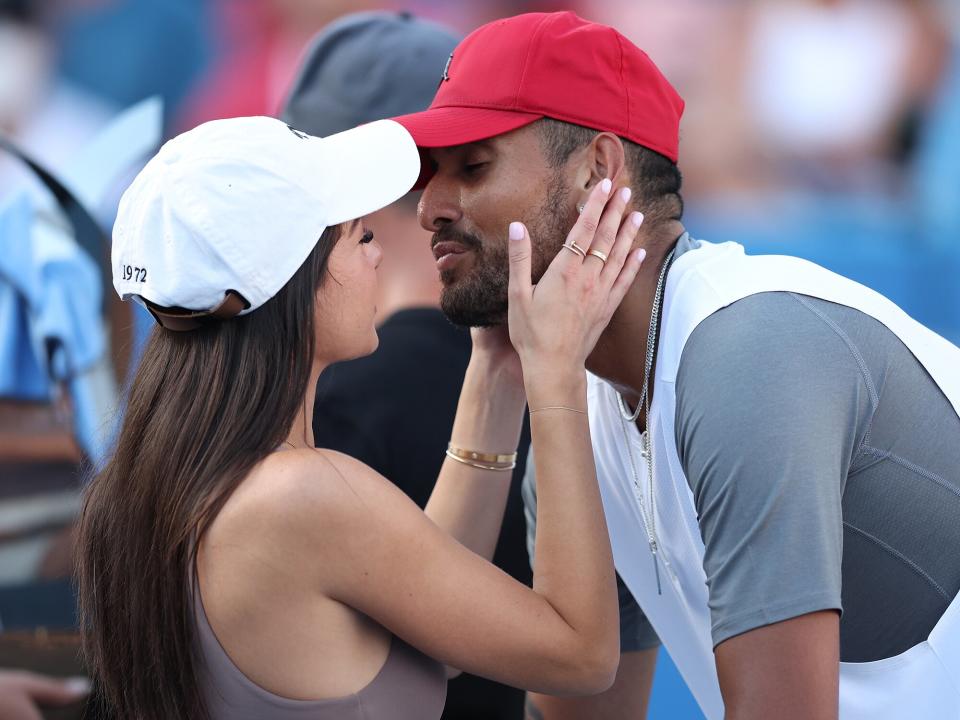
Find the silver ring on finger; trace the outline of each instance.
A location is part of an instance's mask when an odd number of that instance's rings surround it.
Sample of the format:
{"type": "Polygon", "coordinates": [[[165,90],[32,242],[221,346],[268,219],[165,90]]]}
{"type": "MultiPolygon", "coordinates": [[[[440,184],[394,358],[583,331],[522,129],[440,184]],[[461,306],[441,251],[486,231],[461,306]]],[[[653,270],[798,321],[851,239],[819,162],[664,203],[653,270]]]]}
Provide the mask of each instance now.
{"type": "Polygon", "coordinates": [[[592,249],[587,252],[588,255],[593,256],[599,259],[605,265],[608,259],[608,255],[601,251],[592,249]]]}
{"type": "Polygon", "coordinates": [[[564,244],[563,247],[573,252],[578,255],[582,258],[586,258],[586,251],[575,242],[571,240],[571,242],[564,244]]]}

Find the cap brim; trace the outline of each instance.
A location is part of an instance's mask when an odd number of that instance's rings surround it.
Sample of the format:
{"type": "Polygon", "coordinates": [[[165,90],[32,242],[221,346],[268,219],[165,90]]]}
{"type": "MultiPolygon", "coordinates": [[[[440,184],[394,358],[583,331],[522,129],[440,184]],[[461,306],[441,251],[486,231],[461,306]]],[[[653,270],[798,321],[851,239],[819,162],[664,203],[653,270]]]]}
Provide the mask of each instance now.
{"type": "MultiPolygon", "coordinates": [[[[420,149],[429,148],[449,147],[478,141],[518,129],[544,117],[539,114],[488,108],[445,106],[397,117],[392,119],[407,129],[420,149]]],[[[420,189],[426,185],[433,173],[433,167],[422,152],[423,161],[420,175],[413,189],[420,189]]]]}
{"type": "Polygon", "coordinates": [[[380,120],[323,138],[321,142],[323,149],[323,160],[327,168],[336,168],[338,173],[334,189],[328,193],[329,203],[325,220],[328,225],[335,225],[367,215],[391,204],[411,190],[419,174],[421,162],[418,150],[409,132],[401,125],[390,120],[380,120]]]}

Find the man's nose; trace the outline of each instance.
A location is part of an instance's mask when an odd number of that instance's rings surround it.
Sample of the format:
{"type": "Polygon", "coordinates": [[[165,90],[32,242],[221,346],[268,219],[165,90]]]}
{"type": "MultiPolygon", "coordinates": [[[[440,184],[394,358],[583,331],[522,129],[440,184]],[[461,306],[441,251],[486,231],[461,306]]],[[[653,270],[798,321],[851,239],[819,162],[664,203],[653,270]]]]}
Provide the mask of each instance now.
{"type": "Polygon", "coordinates": [[[418,204],[418,218],[422,227],[431,232],[437,232],[443,226],[457,223],[460,219],[462,214],[460,203],[460,196],[454,183],[437,173],[430,180],[424,189],[418,204]]]}

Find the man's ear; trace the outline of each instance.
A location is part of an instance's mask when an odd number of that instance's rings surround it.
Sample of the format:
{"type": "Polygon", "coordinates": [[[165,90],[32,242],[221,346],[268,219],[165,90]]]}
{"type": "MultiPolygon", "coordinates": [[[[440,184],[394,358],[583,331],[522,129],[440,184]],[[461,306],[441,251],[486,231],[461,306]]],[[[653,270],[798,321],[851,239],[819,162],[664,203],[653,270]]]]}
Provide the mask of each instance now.
{"type": "Polygon", "coordinates": [[[620,138],[611,132],[601,132],[596,135],[586,149],[584,164],[581,170],[580,177],[582,189],[587,191],[607,177],[611,179],[615,187],[619,185],[630,184],[626,167],[626,158],[624,146],[620,138]]]}
{"type": "Polygon", "coordinates": [[[615,134],[608,132],[603,132],[595,135],[583,152],[583,162],[577,170],[576,184],[583,196],[577,202],[584,202],[593,186],[606,178],[611,178],[614,187],[630,184],[630,174],[626,166],[627,160],[622,141],[615,134]]]}

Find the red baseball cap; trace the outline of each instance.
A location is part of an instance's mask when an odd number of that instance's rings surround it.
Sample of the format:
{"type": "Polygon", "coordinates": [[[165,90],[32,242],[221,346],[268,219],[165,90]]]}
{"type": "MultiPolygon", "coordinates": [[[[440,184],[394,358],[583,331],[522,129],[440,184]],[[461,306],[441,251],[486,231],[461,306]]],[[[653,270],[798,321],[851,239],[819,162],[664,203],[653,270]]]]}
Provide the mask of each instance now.
{"type": "Polygon", "coordinates": [[[419,148],[446,147],[478,141],[522,127],[544,116],[615,134],[678,161],[679,125],[685,103],[649,57],[612,27],[586,21],[571,12],[524,14],[488,23],[468,35],[451,53],[434,99],[426,111],[393,118],[409,130],[419,148]]]}

